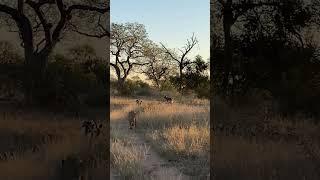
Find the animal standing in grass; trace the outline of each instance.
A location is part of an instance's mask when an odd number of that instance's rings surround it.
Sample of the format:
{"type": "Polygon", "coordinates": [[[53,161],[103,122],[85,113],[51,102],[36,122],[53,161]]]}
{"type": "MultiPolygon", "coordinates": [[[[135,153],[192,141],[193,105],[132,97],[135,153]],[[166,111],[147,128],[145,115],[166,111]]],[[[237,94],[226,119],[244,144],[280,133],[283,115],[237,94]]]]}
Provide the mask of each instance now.
{"type": "Polygon", "coordinates": [[[130,111],[128,114],[129,128],[130,129],[134,128],[132,127],[136,128],[136,117],[137,113],[134,111],[130,111]]]}
{"type": "Polygon", "coordinates": [[[137,99],[136,102],[137,105],[141,105],[142,104],[142,100],[137,99]]]}
{"type": "Polygon", "coordinates": [[[102,127],[102,124],[101,124],[98,126],[97,122],[93,120],[88,120],[83,122],[82,123],[82,127],[83,127],[85,131],[85,135],[88,136],[95,137],[93,136],[98,137],[100,135],[102,127]]]}
{"type": "Polygon", "coordinates": [[[168,103],[172,104],[173,102],[173,98],[166,96],[164,96],[165,102],[168,103]]]}

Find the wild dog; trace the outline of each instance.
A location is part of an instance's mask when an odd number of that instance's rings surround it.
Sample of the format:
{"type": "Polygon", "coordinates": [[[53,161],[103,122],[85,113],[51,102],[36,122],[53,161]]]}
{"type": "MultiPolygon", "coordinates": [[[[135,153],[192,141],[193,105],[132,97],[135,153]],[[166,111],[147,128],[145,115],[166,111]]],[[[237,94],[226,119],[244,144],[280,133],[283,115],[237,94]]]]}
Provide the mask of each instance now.
{"type": "Polygon", "coordinates": [[[173,103],[173,99],[171,97],[165,96],[164,95],[165,102],[168,103],[172,104],[173,103]]]}
{"type": "Polygon", "coordinates": [[[88,121],[83,121],[82,124],[82,129],[83,127],[85,131],[85,135],[88,136],[95,137],[93,136],[98,137],[100,135],[102,127],[102,124],[99,124],[99,126],[95,120],[86,120],[88,121]]]}
{"type": "Polygon", "coordinates": [[[134,111],[130,111],[128,114],[129,128],[130,129],[132,129],[134,126],[136,129],[136,117],[137,113],[134,111]]]}
{"type": "Polygon", "coordinates": [[[142,100],[137,99],[136,102],[137,105],[141,105],[142,104],[142,100]]]}

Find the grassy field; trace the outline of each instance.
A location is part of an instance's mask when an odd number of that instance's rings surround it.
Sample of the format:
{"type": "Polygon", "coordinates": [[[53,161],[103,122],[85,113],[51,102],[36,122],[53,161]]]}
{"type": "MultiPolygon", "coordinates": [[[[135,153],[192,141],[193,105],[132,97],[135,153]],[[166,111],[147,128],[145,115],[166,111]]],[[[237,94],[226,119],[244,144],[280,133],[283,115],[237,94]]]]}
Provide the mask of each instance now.
{"type": "Polygon", "coordinates": [[[132,141],[132,137],[129,132],[127,126],[123,129],[119,124],[120,120],[127,119],[127,114],[130,110],[134,108],[133,104],[131,104],[129,99],[125,99],[119,98],[118,99],[112,98],[110,106],[110,121],[111,119],[110,127],[111,149],[111,167],[115,169],[120,179],[122,178],[131,179],[146,179],[144,170],[142,166],[142,162],[145,157],[146,152],[142,151],[143,146],[135,146],[132,141]]]}
{"type": "MultiPolygon", "coordinates": [[[[34,110],[20,110],[13,108],[3,108],[0,113],[0,144],[0,179],[20,180],[23,179],[42,180],[46,179],[51,180],[61,179],[61,161],[70,156],[74,156],[83,159],[88,153],[88,144],[81,128],[81,118],[77,118],[34,110]]],[[[94,147],[90,153],[95,155],[98,162],[98,166],[92,169],[91,172],[97,179],[105,177],[105,163],[104,158],[107,152],[105,149],[105,140],[101,138],[95,141],[94,147]]],[[[67,167],[71,170],[77,167],[67,167]]]]}
{"type": "MultiPolygon", "coordinates": [[[[127,123],[123,131],[116,123],[126,118],[129,111],[134,109],[138,112],[136,133],[142,135],[145,141],[151,144],[151,148],[155,150],[160,156],[184,174],[190,176],[202,177],[205,178],[209,173],[209,102],[204,100],[183,101],[183,103],[166,104],[160,101],[162,100],[142,99],[142,105],[136,105],[135,99],[130,99],[117,97],[111,99],[111,135],[112,139],[111,158],[113,166],[123,176],[128,176],[135,174],[141,176],[147,174],[144,172],[142,162],[148,152],[148,147],[131,145],[130,140],[130,133],[135,130],[130,131],[127,123]]],[[[143,178],[148,179],[146,176],[143,178]]]]}
{"type": "Polygon", "coordinates": [[[218,101],[214,104],[216,108],[214,112],[215,122],[214,143],[213,147],[215,174],[216,179],[259,179],[263,180],[272,179],[293,179],[300,180],[302,179],[315,180],[320,178],[320,143],[320,125],[313,123],[313,119],[309,119],[302,116],[283,117],[276,114],[270,115],[263,115],[259,113],[260,106],[256,103],[256,107],[250,106],[251,107],[232,108],[218,101]]]}

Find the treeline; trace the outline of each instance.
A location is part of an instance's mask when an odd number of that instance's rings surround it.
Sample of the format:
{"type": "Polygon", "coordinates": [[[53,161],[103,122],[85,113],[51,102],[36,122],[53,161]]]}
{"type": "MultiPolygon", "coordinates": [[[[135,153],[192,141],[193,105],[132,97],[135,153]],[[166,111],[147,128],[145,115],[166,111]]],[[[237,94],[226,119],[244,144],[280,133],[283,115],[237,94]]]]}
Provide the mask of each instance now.
{"type": "Polygon", "coordinates": [[[319,116],[320,111],[320,74],[319,33],[320,1],[316,0],[306,1],[302,0],[268,1],[242,1],[226,0],[226,1],[214,0],[211,5],[215,7],[211,17],[213,27],[211,34],[211,52],[213,67],[212,76],[214,87],[214,93],[218,96],[224,97],[230,103],[239,105],[254,96],[253,92],[259,92],[263,94],[265,98],[271,99],[278,104],[278,110],[284,114],[293,114],[300,112],[307,114],[319,116]]]}
{"type": "Polygon", "coordinates": [[[148,95],[152,88],[154,91],[175,91],[180,94],[193,93],[202,98],[209,98],[209,63],[207,62],[199,55],[192,59],[187,56],[198,43],[197,39],[194,35],[188,39],[186,43],[182,48],[177,49],[170,49],[163,44],[162,43],[158,44],[149,39],[147,32],[143,24],[135,23],[127,23],[123,24],[117,23],[112,23],[111,28],[111,51],[110,49],[111,59],[110,66],[116,77],[116,81],[110,85],[117,89],[117,93],[121,95],[133,95],[138,91],[143,94],[148,95]],[[131,80],[127,77],[138,74],[142,75],[153,83],[149,84],[140,80],[138,81],[131,80]]]}
{"type": "MultiPolygon", "coordinates": [[[[79,111],[83,105],[92,106],[106,106],[107,97],[106,96],[108,90],[107,79],[107,61],[96,55],[95,49],[86,44],[85,44],[72,47],[67,50],[67,53],[54,53],[48,57],[48,64],[46,68],[46,72],[42,77],[40,82],[41,86],[35,86],[33,93],[33,105],[40,105],[44,107],[56,108],[57,110],[74,111],[79,111]]],[[[0,54],[0,67],[1,71],[0,75],[1,79],[1,94],[3,99],[13,100],[21,103],[25,103],[25,95],[29,85],[29,81],[25,76],[25,67],[23,58],[19,55],[13,45],[6,41],[2,41],[0,44],[1,49],[0,54]]]]}
{"type": "MultiPolygon", "coordinates": [[[[90,86],[81,85],[83,78],[96,78],[97,83],[101,81],[97,79],[97,75],[101,73],[100,60],[91,64],[89,60],[86,62],[77,62],[76,54],[71,54],[71,56],[54,54],[56,47],[67,41],[74,36],[80,37],[82,36],[107,40],[110,35],[107,21],[109,16],[110,7],[108,2],[79,0],[77,1],[67,2],[60,0],[55,1],[4,1],[0,2],[0,25],[2,29],[8,32],[15,33],[16,37],[19,37],[18,41],[13,41],[15,47],[20,46],[22,50],[21,57],[11,59],[20,59],[23,61],[15,62],[8,62],[7,57],[1,57],[1,74],[3,87],[6,89],[15,89],[7,87],[17,85],[23,97],[19,97],[29,106],[45,106],[59,104],[54,106],[64,109],[68,109],[62,104],[72,104],[68,107],[79,107],[78,99],[82,99],[80,95],[83,92],[91,92],[90,86]],[[87,66],[87,70],[76,66],[83,66],[87,66]],[[10,82],[5,85],[4,81],[10,82]],[[90,70],[90,74],[85,72],[90,70]],[[15,78],[19,82],[14,82],[15,78]],[[10,67],[9,69],[4,67],[10,67]]],[[[16,53],[9,48],[1,54],[4,56],[9,56],[16,53]]],[[[108,76],[106,58],[104,68],[104,82],[106,82],[108,76]]],[[[11,91],[8,96],[13,96],[11,91]]]]}

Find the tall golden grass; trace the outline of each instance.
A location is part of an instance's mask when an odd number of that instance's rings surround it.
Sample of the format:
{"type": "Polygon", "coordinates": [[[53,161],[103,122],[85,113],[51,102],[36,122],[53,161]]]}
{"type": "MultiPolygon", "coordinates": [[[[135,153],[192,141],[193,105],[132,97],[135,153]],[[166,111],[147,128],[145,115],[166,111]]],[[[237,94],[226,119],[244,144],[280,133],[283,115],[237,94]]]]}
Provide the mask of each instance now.
{"type": "Polygon", "coordinates": [[[133,144],[130,140],[131,139],[124,136],[115,136],[115,132],[114,131],[110,133],[112,138],[111,145],[111,166],[115,168],[121,176],[122,178],[131,179],[143,179],[145,178],[144,174],[144,170],[141,162],[147,157],[145,157],[147,153],[148,148],[141,146],[137,146],[133,144]]]}
{"type": "Polygon", "coordinates": [[[145,138],[151,143],[153,149],[154,149],[166,159],[175,163],[172,163],[185,174],[198,177],[209,175],[209,102],[205,100],[185,100],[181,103],[167,104],[160,101],[149,99],[142,99],[142,105],[140,106],[136,105],[134,99],[122,98],[118,97],[116,98],[111,98],[111,107],[119,110],[115,111],[111,111],[111,122],[126,118],[127,112],[133,109],[138,110],[137,125],[138,130],[141,134],[145,134],[145,138]]]}
{"type": "MultiPolygon", "coordinates": [[[[46,179],[51,180],[61,179],[60,174],[61,160],[66,158],[67,156],[75,154],[81,157],[85,152],[88,145],[84,140],[84,136],[81,129],[81,123],[78,118],[69,117],[62,115],[55,115],[47,112],[27,111],[21,112],[9,111],[11,112],[6,111],[0,113],[0,148],[0,179],[21,180],[23,179],[42,180],[46,179]]],[[[94,145],[97,147],[103,143],[103,139],[94,145]]],[[[107,151],[100,148],[100,151],[107,151]]],[[[100,171],[105,171],[105,169],[100,169],[100,171]]]]}
{"type": "Polygon", "coordinates": [[[276,113],[268,117],[266,122],[261,114],[257,110],[259,104],[234,108],[220,102],[215,102],[215,123],[214,142],[212,152],[214,156],[214,175],[216,179],[259,179],[263,180],[276,179],[291,179],[295,180],[308,179],[314,180],[320,178],[319,169],[319,159],[313,158],[316,153],[320,159],[319,142],[319,132],[320,128],[319,124],[315,124],[311,119],[301,116],[284,117],[276,113]],[[304,137],[309,137],[312,145],[307,147],[300,144],[301,142],[306,143],[304,137]],[[264,125],[265,129],[256,129],[260,125],[264,125]],[[306,148],[311,148],[314,154],[309,153],[306,148]]]}
{"type": "Polygon", "coordinates": [[[146,105],[145,110],[139,117],[139,121],[143,129],[147,129],[146,138],[151,141],[151,143],[156,150],[166,158],[173,161],[178,168],[185,174],[190,176],[203,177],[209,174],[209,158],[210,148],[209,144],[210,140],[209,131],[209,102],[205,104],[197,105],[189,104],[171,104],[173,105],[164,104],[146,105]]]}

